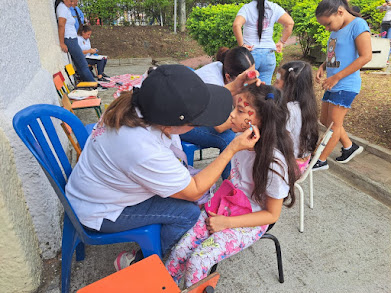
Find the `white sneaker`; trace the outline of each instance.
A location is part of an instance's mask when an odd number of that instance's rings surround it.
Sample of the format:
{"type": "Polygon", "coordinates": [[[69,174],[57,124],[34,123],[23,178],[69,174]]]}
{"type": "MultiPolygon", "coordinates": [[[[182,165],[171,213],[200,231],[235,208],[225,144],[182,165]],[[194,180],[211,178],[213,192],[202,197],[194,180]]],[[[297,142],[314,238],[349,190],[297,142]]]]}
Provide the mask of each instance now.
{"type": "Polygon", "coordinates": [[[114,264],[116,271],[122,270],[123,269],[129,266],[135,258],[135,251],[131,252],[122,251],[117,257],[114,262],[114,264]]]}

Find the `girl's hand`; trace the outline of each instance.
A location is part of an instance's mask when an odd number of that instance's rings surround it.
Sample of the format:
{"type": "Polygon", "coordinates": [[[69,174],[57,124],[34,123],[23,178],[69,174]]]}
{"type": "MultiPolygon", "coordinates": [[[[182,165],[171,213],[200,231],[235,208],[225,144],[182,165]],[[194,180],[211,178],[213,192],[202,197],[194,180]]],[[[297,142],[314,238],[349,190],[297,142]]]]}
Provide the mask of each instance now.
{"type": "Polygon", "coordinates": [[[90,52],[91,54],[95,54],[97,52],[96,49],[92,48],[91,47],[90,52]]]}
{"type": "Polygon", "coordinates": [[[68,52],[68,50],[67,46],[63,43],[61,45],[60,43],[61,50],[66,53],[68,52]]]}
{"type": "Polygon", "coordinates": [[[248,49],[250,51],[252,51],[254,46],[252,45],[243,44],[242,47],[244,47],[248,49]]]}
{"type": "Polygon", "coordinates": [[[336,73],[336,75],[334,75],[326,79],[322,84],[322,88],[325,90],[330,90],[337,84],[340,79],[339,78],[336,73]]]}
{"type": "Polygon", "coordinates": [[[319,68],[316,74],[316,82],[319,83],[321,82],[321,79],[324,75],[324,70],[323,63],[319,68]]]}
{"type": "Polygon", "coordinates": [[[260,133],[258,127],[254,124],[251,130],[251,127],[247,129],[240,135],[235,137],[233,141],[229,144],[233,147],[235,153],[239,151],[249,149],[253,149],[256,143],[260,138],[260,133]]]}
{"type": "Polygon", "coordinates": [[[222,216],[223,215],[218,215],[210,211],[208,212],[209,216],[206,220],[206,225],[209,232],[211,234],[218,232],[225,229],[229,228],[228,219],[229,221],[228,217],[222,216]]]}
{"type": "Polygon", "coordinates": [[[281,53],[284,45],[280,40],[276,45],[276,51],[277,53],[281,53]]]}

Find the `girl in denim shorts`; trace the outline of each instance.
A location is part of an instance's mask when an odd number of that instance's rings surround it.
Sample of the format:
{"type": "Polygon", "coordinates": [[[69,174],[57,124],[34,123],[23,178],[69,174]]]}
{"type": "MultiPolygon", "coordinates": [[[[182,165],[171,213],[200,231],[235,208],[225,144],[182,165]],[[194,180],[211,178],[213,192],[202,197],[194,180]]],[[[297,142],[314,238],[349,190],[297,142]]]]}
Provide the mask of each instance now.
{"type": "Polygon", "coordinates": [[[316,77],[317,82],[321,84],[325,92],[322,100],[321,115],[320,119],[321,123],[328,127],[333,122],[333,135],[321,155],[318,161],[314,166],[314,170],[328,169],[327,158],[339,141],[343,144],[341,156],[337,157],[336,161],[342,163],[346,163],[363,151],[363,147],[357,145],[350,140],[343,126],[343,120],[354,99],[361,89],[360,69],[371,60],[372,56],[371,42],[370,37],[369,28],[365,20],[359,17],[359,14],[351,10],[346,0],[324,0],[318,4],[316,11],[316,16],[319,23],[325,26],[325,29],[331,32],[328,42],[326,61],[320,66],[317,72],[316,77]],[[326,70],[327,72],[327,79],[321,80],[326,70]]]}

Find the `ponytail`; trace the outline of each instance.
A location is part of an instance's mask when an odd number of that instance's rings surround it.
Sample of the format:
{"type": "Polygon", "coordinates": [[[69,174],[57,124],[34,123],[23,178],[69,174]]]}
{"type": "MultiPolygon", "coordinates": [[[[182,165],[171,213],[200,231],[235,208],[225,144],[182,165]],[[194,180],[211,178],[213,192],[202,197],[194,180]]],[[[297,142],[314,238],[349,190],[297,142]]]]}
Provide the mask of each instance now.
{"type": "Polygon", "coordinates": [[[315,12],[316,16],[317,17],[324,16],[328,17],[333,14],[337,12],[339,7],[343,7],[352,15],[357,17],[361,17],[361,14],[353,10],[349,5],[347,1],[348,0],[322,0],[318,5],[315,12]]]}
{"type": "Polygon", "coordinates": [[[258,32],[259,40],[261,40],[262,33],[263,29],[263,24],[265,12],[265,0],[257,0],[258,18],[258,32]]]}
{"type": "Polygon", "coordinates": [[[64,1],[60,0],[56,0],[54,4],[55,12],[56,10],[58,5],[62,2],[64,1]]]}
{"type": "Polygon", "coordinates": [[[132,102],[133,91],[124,91],[117,99],[112,102],[106,110],[102,118],[103,123],[107,126],[118,130],[121,126],[136,127],[138,126],[145,127],[148,125],[143,119],[139,117],[136,111],[136,106],[132,102]]]}

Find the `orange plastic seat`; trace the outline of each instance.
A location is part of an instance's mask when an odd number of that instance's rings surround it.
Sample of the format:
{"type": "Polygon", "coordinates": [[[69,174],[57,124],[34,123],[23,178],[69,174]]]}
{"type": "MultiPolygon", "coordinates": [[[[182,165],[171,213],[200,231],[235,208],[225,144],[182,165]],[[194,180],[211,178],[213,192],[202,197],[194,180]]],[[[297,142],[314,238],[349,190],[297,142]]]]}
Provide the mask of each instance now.
{"type": "Polygon", "coordinates": [[[64,87],[65,84],[63,79],[61,77],[58,73],[54,75],[53,80],[59,96],[60,96],[63,107],[69,110],[75,110],[80,109],[93,108],[96,112],[96,113],[99,119],[102,113],[101,107],[101,100],[100,98],[92,97],[87,97],[89,98],[83,100],[79,100],[71,102],[67,94],[67,90],[64,87]]]}
{"type": "Polygon", "coordinates": [[[173,280],[160,259],[156,254],[154,254],[124,269],[93,283],[77,291],[79,293],[105,293],[109,292],[122,293],[136,292],[151,293],[161,292],[170,293],[177,293],[182,292],[173,280]]]}
{"type": "Polygon", "coordinates": [[[91,99],[86,99],[78,101],[76,101],[72,102],[72,109],[78,109],[94,107],[99,107],[101,103],[101,99],[99,98],[89,98],[91,99]]]}

